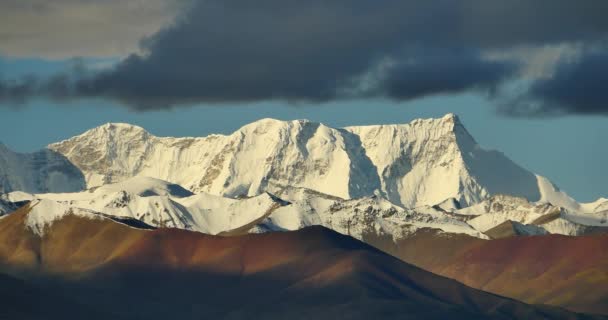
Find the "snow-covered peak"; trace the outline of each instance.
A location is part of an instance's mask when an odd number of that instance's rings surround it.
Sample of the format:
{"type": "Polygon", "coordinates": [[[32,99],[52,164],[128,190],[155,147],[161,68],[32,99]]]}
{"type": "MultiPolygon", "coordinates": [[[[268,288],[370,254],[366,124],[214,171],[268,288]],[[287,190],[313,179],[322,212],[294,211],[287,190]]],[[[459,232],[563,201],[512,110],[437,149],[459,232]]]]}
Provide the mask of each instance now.
{"type": "Polygon", "coordinates": [[[105,130],[116,131],[146,131],[145,129],[139,126],[127,123],[115,122],[110,122],[102,125],[97,128],[101,128],[105,130]]]}
{"type": "Polygon", "coordinates": [[[120,142],[124,143],[128,142],[135,143],[141,143],[141,140],[146,140],[154,137],[144,129],[142,127],[125,123],[107,123],[89,130],[88,130],[81,134],[66,140],[55,143],[49,145],[48,148],[54,150],[58,149],[65,150],[71,146],[77,146],[84,142],[91,143],[91,146],[100,147],[104,146],[108,150],[114,149],[113,144],[120,142]]]}
{"type": "Polygon", "coordinates": [[[517,165],[500,152],[483,150],[453,113],[438,119],[419,119],[403,125],[386,125],[355,127],[346,128],[359,137],[367,155],[375,165],[383,186],[383,191],[390,200],[406,207],[413,207],[436,204],[453,197],[464,206],[476,203],[492,195],[501,193],[517,195],[535,201],[540,198],[536,177],[531,173],[517,165]]]}
{"type": "Polygon", "coordinates": [[[285,121],[273,118],[262,118],[260,119],[255,121],[244,125],[239,129],[236,131],[249,131],[263,128],[278,127],[283,127],[287,126],[291,123],[295,122],[297,121],[285,121]]]}
{"type": "Polygon", "coordinates": [[[458,116],[456,114],[452,113],[447,113],[441,118],[443,121],[447,121],[458,122],[460,121],[458,116]]]}
{"type": "Polygon", "coordinates": [[[321,123],[311,121],[303,119],[286,121],[270,118],[264,118],[245,125],[229,136],[233,137],[253,136],[257,137],[264,136],[267,142],[281,143],[285,144],[303,142],[307,142],[300,140],[308,138],[307,135],[315,134],[320,138],[328,140],[334,140],[342,133],[337,129],[331,128],[321,123]]]}
{"type": "Polygon", "coordinates": [[[591,212],[599,213],[600,212],[608,212],[608,199],[604,198],[599,198],[599,199],[591,203],[587,204],[592,211],[591,212]]]}
{"type": "Polygon", "coordinates": [[[100,143],[104,143],[112,142],[118,139],[139,138],[148,138],[153,136],[140,126],[124,123],[107,123],[88,130],[79,135],[66,140],[51,144],[47,147],[51,149],[56,149],[66,145],[73,144],[74,141],[99,141],[100,143]]]}
{"type": "Polygon", "coordinates": [[[100,134],[107,133],[105,134],[112,133],[130,133],[145,134],[149,134],[145,129],[139,126],[131,124],[125,123],[107,123],[87,131],[81,135],[91,135],[100,134]]]}

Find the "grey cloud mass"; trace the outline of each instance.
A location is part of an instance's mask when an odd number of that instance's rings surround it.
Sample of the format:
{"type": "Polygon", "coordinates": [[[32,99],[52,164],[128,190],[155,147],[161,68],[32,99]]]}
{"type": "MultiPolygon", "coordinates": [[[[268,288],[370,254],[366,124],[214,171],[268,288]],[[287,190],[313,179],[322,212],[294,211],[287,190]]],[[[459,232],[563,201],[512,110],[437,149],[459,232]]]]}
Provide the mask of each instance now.
{"type": "MultiPolygon", "coordinates": [[[[385,97],[397,100],[408,100],[436,94],[449,94],[472,90],[491,92],[516,75],[522,64],[521,58],[490,59],[484,53],[489,51],[570,43],[593,43],[608,38],[608,0],[516,0],[510,1],[488,0],[390,0],[378,1],[360,0],[310,1],[290,0],[194,0],[170,25],[141,42],[141,52],[132,54],[110,69],[60,75],[48,80],[31,78],[0,83],[0,100],[22,101],[32,96],[45,96],[57,99],[101,97],[118,101],[136,110],[159,109],[198,103],[224,103],[275,100],[321,102],[337,99],[367,97],[385,97]]],[[[564,101],[571,98],[557,96],[551,85],[536,81],[529,95],[549,101],[564,101]]],[[[589,73],[562,69],[574,67],[559,66],[553,79],[555,86],[561,77],[578,76],[580,81],[588,81],[589,73]]],[[[579,113],[578,108],[560,106],[566,112],[579,113]]],[[[510,107],[520,108],[519,102],[510,107]]]]}
{"type": "Polygon", "coordinates": [[[451,51],[429,52],[425,50],[409,60],[406,59],[389,69],[378,84],[382,94],[393,99],[406,100],[420,98],[428,95],[457,93],[467,90],[479,90],[489,92],[494,92],[503,80],[514,75],[520,65],[514,62],[494,61],[487,61],[481,58],[477,52],[465,51],[451,51]]]}
{"type": "Polygon", "coordinates": [[[501,111],[507,114],[517,116],[554,116],[566,114],[596,115],[597,114],[608,115],[608,91],[606,86],[608,82],[608,50],[601,50],[594,49],[584,53],[577,58],[562,62],[557,68],[552,76],[535,81],[528,89],[526,93],[503,106],[501,111]]]}

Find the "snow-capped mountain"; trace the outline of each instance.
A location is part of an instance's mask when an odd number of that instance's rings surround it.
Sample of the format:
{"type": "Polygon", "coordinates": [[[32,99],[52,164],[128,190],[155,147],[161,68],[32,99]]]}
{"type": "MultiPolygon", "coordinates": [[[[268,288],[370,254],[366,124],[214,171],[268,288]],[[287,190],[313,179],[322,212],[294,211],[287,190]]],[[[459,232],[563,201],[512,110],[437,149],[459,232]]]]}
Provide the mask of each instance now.
{"type": "Polygon", "coordinates": [[[162,138],[153,136],[140,127],[126,124],[106,124],[64,141],[49,145],[49,149],[64,156],[82,171],[89,188],[138,176],[148,176],[176,183],[195,193],[203,192],[230,197],[253,196],[269,192],[276,193],[281,186],[301,187],[346,199],[352,199],[379,194],[394,204],[408,208],[437,204],[451,198],[464,207],[477,203],[495,194],[506,194],[523,197],[531,201],[543,200],[574,208],[578,204],[556,188],[545,178],[537,176],[514,163],[500,152],[482,150],[455,115],[449,114],[442,118],[417,120],[408,124],[350,127],[339,129],[308,121],[284,121],[265,119],[249,124],[229,135],[214,135],[198,138],[162,138]]]}
{"type": "Polygon", "coordinates": [[[274,182],[284,185],[300,186],[347,198],[363,196],[381,187],[370,162],[362,154],[362,149],[356,145],[355,136],[346,131],[329,128],[321,124],[304,121],[285,122],[269,119],[264,119],[248,125],[228,136],[214,135],[202,138],[157,138],[138,127],[124,124],[109,124],[94,129],[74,138],[49,146],[49,148],[66,156],[81,169],[86,178],[88,187],[119,181],[135,176],[149,176],[177,183],[194,192],[204,192],[232,197],[257,195],[265,192],[268,183],[274,182]]]}

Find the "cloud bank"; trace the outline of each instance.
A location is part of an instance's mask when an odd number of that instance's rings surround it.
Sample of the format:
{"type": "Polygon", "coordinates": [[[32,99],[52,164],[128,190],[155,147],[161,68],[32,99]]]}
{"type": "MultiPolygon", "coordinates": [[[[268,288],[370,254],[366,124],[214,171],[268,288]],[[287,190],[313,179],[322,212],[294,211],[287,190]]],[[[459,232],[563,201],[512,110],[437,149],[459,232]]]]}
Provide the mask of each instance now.
{"type": "MultiPolygon", "coordinates": [[[[474,90],[490,95],[505,82],[519,76],[526,63],[525,57],[505,55],[498,59],[487,53],[565,44],[598,44],[608,38],[608,2],[601,0],[508,0],[388,0],[379,2],[366,0],[305,1],[295,0],[194,0],[171,24],[141,42],[140,52],[132,54],[113,67],[102,71],[71,72],[48,79],[29,78],[0,82],[0,101],[23,101],[34,95],[62,99],[101,97],[118,101],[132,109],[144,111],[201,103],[227,103],[278,100],[319,103],[332,100],[373,97],[407,100],[440,94],[451,94],[474,90]]],[[[500,108],[504,113],[514,115],[538,115],[556,113],[606,114],[605,90],[590,84],[603,78],[595,68],[606,68],[605,50],[591,54],[582,54],[578,61],[559,61],[551,77],[531,79],[530,91],[500,108]],[[563,90],[578,83],[578,90],[563,90]]]]}

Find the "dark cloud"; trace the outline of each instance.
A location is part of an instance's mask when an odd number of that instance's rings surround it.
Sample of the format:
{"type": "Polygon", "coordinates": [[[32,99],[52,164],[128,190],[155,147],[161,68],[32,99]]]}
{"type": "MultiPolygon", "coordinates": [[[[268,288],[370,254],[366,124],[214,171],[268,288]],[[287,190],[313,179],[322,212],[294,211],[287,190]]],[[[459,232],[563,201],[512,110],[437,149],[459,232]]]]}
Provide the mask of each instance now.
{"type": "Polygon", "coordinates": [[[37,86],[37,81],[36,77],[25,77],[19,80],[6,81],[0,81],[0,101],[7,101],[13,103],[20,103],[24,102],[27,98],[35,94],[35,89],[37,86]]]}
{"type": "Polygon", "coordinates": [[[385,77],[377,83],[381,94],[393,99],[402,100],[414,99],[435,94],[450,94],[475,89],[489,92],[493,92],[504,79],[513,75],[518,69],[519,65],[513,62],[489,61],[482,59],[476,51],[459,51],[455,52],[447,50],[436,52],[425,52],[418,52],[417,58],[397,63],[387,71],[385,77]]]}
{"type": "Polygon", "coordinates": [[[518,116],[551,116],[567,114],[593,115],[598,114],[608,115],[608,91],[605,86],[608,82],[608,50],[592,49],[573,59],[560,63],[552,76],[538,80],[531,85],[525,94],[510,102],[503,105],[501,111],[509,115],[518,116]]]}
{"type": "Polygon", "coordinates": [[[607,35],[608,23],[604,13],[608,11],[608,1],[532,0],[390,0],[380,1],[359,0],[311,1],[291,0],[195,0],[174,23],[142,42],[143,54],[133,54],[111,69],[86,75],[54,77],[53,82],[25,81],[21,85],[0,84],[0,97],[43,95],[60,99],[76,97],[103,97],[116,100],[138,110],[154,109],[203,102],[244,102],[274,99],[319,102],[348,97],[381,96],[402,100],[437,94],[453,93],[469,90],[493,90],[505,79],[513,75],[518,66],[515,61],[486,59],[483,54],[488,50],[569,42],[595,41],[607,35]]]}

